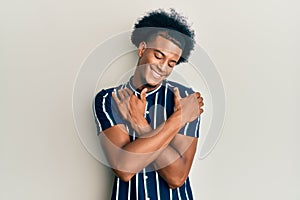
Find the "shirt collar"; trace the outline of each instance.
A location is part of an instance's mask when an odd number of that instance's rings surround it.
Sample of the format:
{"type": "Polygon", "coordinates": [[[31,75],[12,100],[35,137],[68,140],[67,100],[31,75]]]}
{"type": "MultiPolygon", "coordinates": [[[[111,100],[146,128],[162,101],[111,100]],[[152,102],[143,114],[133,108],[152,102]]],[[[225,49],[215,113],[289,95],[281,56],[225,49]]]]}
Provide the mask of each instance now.
{"type": "MultiPolygon", "coordinates": [[[[133,76],[129,79],[128,84],[129,86],[132,91],[136,94],[140,95],[140,91],[139,91],[133,86],[132,82],[133,76]]],[[[156,92],[161,88],[162,84],[162,83],[154,90],[146,93],[146,97],[156,92]]]]}

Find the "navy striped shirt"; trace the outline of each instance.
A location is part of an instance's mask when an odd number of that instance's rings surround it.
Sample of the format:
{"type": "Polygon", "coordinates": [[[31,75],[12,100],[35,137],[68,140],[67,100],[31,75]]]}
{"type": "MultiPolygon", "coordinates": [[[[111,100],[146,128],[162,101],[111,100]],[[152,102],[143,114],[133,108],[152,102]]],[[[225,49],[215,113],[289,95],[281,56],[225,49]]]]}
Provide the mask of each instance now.
{"type": "MultiPolygon", "coordinates": [[[[151,170],[151,166],[148,166],[134,176],[132,178],[129,182],[125,182],[116,176],[115,177],[111,200],[149,200],[147,199],[155,200],[192,200],[193,198],[189,178],[187,178],[185,182],[181,187],[174,189],[170,189],[166,181],[155,171],[151,170]]],[[[170,115],[174,112],[174,86],[179,89],[181,97],[185,97],[195,92],[190,88],[188,88],[178,83],[166,80],[164,80],[162,84],[156,89],[146,94],[146,98],[147,102],[146,106],[145,117],[152,128],[154,129],[167,120],[170,115]]],[[[118,90],[126,87],[130,89],[138,96],[141,94],[131,85],[130,81],[115,88],[106,89],[101,91],[96,95],[94,103],[94,110],[95,118],[98,130],[98,133],[110,127],[120,124],[124,124],[127,128],[130,138],[130,142],[136,139],[135,131],[126,124],[118,110],[114,100],[112,98],[111,93],[118,90]]],[[[188,123],[180,130],[178,134],[194,137],[199,137],[200,116],[192,122],[188,123]]]]}

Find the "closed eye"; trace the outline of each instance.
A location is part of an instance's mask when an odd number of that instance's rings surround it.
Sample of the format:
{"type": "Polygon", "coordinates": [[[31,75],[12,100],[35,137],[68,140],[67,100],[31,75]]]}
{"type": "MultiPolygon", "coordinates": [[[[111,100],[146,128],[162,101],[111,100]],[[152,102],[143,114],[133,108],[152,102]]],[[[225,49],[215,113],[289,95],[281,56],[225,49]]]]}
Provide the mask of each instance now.
{"type": "Polygon", "coordinates": [[[175,67],[176,63],[176,62],[171,61],[168,65],[170,65],[168,66],[172,68],[175,67]]]}
{"type": "MultiPolygon", "coordinates": [[[[155,49],[154,51],[154,55],[156,59],[160,60],[165,58],[165,54],[159,50],[155,49]]],[[[171,59],[168,63],[168,66],[171,68],[175,67],[175,66],[177,63],[177,61],[172,59],[172,61],[171,59]]]]}
{"type": "Polygon", "coordinates": [[[154,53],[155,58],[160,60],[161,58],[162,60],[163,56],[161,53],[157,52],[154,53]]]}

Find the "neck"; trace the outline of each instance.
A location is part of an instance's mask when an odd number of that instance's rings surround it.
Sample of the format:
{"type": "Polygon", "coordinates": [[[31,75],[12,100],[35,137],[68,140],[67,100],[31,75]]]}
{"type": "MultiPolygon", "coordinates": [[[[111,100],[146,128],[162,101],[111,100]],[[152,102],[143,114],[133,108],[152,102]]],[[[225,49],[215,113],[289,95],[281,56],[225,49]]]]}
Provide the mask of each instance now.
{"type": "Polygon", "coordinates": [[[140,91],[144,89],[145,88],[147,88],[149,93],[151,91],[152,91],[159,87],[159,85],[153,86],[147,83],[143,80],[134,75],[132,79],[131,78],[131,83],[134,88],[140,91]]]}
{"type": "Polygon", "coordinates": [[[149,89],[148,90],[148,92],[152,91],[158,88],[161,84],[157,85],[154,86],[149,84],[140,76],[139,75],[137,71],[138,70],[136,70],[133,76],[130,81],[132,86],[137,90],[140,91],[144,89],[145,88],[149,89]]]}

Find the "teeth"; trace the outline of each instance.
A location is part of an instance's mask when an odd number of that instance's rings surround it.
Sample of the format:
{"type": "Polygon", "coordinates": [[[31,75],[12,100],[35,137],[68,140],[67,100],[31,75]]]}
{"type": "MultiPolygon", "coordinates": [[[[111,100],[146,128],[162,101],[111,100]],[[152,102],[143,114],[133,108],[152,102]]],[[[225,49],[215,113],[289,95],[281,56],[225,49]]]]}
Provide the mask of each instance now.
{"type": "Polygon", "coordinates": [[[157,73],[153,70],[152,69],[153,76],[156,78],[160,78],[161,76],[161,75],[157,73]]]}

